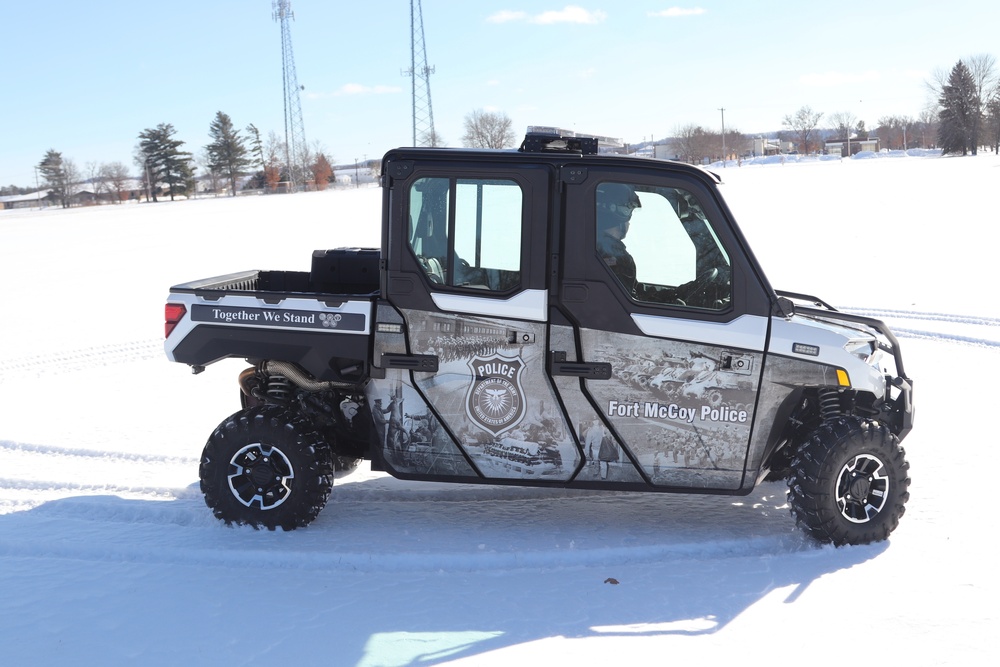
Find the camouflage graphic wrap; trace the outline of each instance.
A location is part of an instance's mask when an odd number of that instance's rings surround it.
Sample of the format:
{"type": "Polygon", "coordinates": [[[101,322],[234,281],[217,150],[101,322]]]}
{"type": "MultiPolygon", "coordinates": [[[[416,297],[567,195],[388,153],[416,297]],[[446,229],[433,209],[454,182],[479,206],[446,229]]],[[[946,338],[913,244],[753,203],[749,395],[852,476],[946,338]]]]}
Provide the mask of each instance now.
{"type": "Polygon", "coordinates": [[[614,374],[610,381],[586,381],[586,387],[634,459],[654,485],[730,489],[738,489],[741,483],[753,419],[754,404],[762,354],[666,340],[583,329],[581,336],[584,349],[593,350],[590,360],[611,362],[614,374]]]}
{"type": "Polygon", "coordinates": [[[383,460],[395,471],[412,474],[440,476],[476,476],[476,473],[409,380],[409,371],[389,370],[385,379],[369,383],[367,395],[383,460]]]}
{"type": "Polygon", "coordinates": [[[517,331],[511,331],[511,322],[479,317],[417,311],[405,311],[412,353],[438,356],[440,370],[434,375],[415,373],[416,383],[457,439],[460,447],[483,477],[528,480],[569,480],[577,466],[579,455],[570,428],[566,423],[547,377],[545,366],[545,325],[536,323],[516,322],[517,331]]]}
{"type": "MultiPolygon", "coordinates": [[[[558,390],[570,420],[577,427],[577,435],[583,449],[584,465],[573,481],[586,482],[615,482],[635,484],[646,486],[646,482],[631,461],[625,450],[604,425],[602,415],[597,412],[581,390],[581,380],[575,377],[557,376],[552,379],[558,390]]],[[[550,349],[566,351],[568,361],[577,361],[572,327],[552,326],[550,332],[550,349]]]]}

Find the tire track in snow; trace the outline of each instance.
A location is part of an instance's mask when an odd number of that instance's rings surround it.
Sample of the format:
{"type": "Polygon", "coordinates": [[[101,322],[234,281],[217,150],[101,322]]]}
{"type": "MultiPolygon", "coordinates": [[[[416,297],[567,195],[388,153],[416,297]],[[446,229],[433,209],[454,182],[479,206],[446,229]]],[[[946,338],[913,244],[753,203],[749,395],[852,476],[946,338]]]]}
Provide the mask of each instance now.
{"type": "Polygon", "coordinates": [[[981,338],[953,335],[945,335],[938,332],[893,327],[893,331],[900,337],[928,340],[943,342],[963,344],[973,346],[1000,349],[1000,340],[994,340],[981,338]]]}
{"type": "Polygon", "coordinates": [[[0,451],[13,452],[20,452],[47,456],[70,457],[77,457],[92,460],[98,459],[110,462],[126,461],[130,462],[181,465],[196,465],[201,461],[192,457],[181,457],[175,456],[82,449],[68,449],[60,447],[0,440],[0,451]]]}
{"type": "Polygon", "coordinates": [[[42,355],[4,360],[0,359],[0,383],[7,381],[29,377],[37,377],[54,373],[64,373],[125,364],[154,359],[165,359],[162,339],[148,339],[146,340],[97,346],[72,350],[62,350],[42,355]]]}
{"type": "Polygon", "coordinates": [[[882,319],[891,318],[930,321],[937,321],[953,323],[1000,327],[1000,318],[987,317],[916,311],[889,309],[854,308],[848,307],[841,310],[850,313],[882,319]]]}
{"type": "Polygon", "coordinates": [[[926,340],[996,349],[1000,349],[1000,318],[905,310],[860,308],[842,308],[844,312],[876,318],[887,322],[898,337],[926,340]],[[907,324],[922,324],[938,323],[962,328],[964,333],[912,327],[907,324]]]}
{"type": "MultiPolygon", "coordinates": [[[[200,493],[191,490],[190,479],[195,478],[199,460],[191,457],[85,449],[73,449],[4,440],[0,440],[0,458],[5,476],[0,478],[0,515],[35,509],[56,501],[61,504],[74,497],[113,496],[149,501],[160,501],[199,497],[200,493]],[[176,486],[164,486],[156,482],[165,474],[178,481],[176,486]],[[121,479],[130,479],[132,483],[122,483],[121,479]]],[[[98,517],[104,517],[102,505],[89,508],[98,517]]]]}
{"type": "Polygon", "coordinates": [[[155,498],[161,500],[174,500],[184,498],[196,497],[194,493],[172,487],[132,486],[109,484],[105,483],[97,484],[85,484],[62,481],[29,481],[18,479],[0,478],[0,497],[4,496],[8,491],[19,494],[36,492],[54,496],[61,496],[65,494],[90,495],[126,495],[133,497],[155,498]]]}

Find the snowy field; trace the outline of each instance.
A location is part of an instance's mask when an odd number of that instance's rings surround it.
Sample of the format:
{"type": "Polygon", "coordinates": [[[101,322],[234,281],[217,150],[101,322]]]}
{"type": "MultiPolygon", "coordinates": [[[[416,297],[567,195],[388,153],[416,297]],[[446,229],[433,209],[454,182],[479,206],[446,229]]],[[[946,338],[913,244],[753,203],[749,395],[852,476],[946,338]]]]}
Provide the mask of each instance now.
{"type": "Polygon", "coordinates": [[[837,549],[809,542],[791,522],[781,483],[765,484],[745,498],[554,491],[402,482],[365,469],[338,480],[328,507],[309,528],[287,533],[225,527],[212,518],[197,489],[200,448],[215,425],[239,407],[235,377],[243,362],[221,362],[197,377],[162,355],[162,306],[170,284],[246,269],[307,269],[313,248],[379,244],[380,191],[375,188],[292,195],[44,211],[0,211],[0,642],[2,665],[665,665],[986,665],[1000,655],[992,481],[980,471],[996,460],[992,374],[1000,368],[1000,302],[996,290],[996,200],[1000,162],[994,155],[962,158],[898,156],[719,168],[727,200],[776,288],[817,294],[838,307],[883,318],[900,336],[908,374],[915,379],[916,427],[905,443],[913,482],[906,514],[889,542],[837,549]]]}

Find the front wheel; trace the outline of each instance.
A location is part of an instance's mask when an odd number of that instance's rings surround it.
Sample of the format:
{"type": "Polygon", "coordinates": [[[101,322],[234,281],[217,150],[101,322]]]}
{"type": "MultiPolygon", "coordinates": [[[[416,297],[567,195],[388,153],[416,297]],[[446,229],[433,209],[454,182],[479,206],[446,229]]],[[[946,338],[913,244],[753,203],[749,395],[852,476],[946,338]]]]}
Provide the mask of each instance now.
{"type": "Polygon", "coordinates": [[[260,528],[291,530],[309,524],[323,508],[331,492],[333,480],[333,460],[327,444],[307,420],[281,407],[262,406],[245,409],[229,417],[215,429],[205,446],[199,471],[205,501],[216,517],[230,524],[245,524],[260,528]]]}
{"type": "Polygon", "coordinates": [[[817,540],[839,546],[871,543],[885,540],[897,526],[909,497],[909,466],[898,440],[885,425],[851,418],[841,418],[822,424],[799,447],[792,461],[788,481],[791,512],[799,526],[817,540]]]}

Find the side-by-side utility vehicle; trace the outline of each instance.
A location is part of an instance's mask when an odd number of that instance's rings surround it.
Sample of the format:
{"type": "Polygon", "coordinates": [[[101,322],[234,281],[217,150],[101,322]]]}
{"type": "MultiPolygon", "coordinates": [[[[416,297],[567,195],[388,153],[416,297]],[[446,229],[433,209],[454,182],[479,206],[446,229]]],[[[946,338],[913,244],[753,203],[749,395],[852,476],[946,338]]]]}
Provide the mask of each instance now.
{"type": "Polygon", "coordinates": [[[222,358],[244,358],[250,365],[238,376],[243,408],[223,421],[207,440],[200,466],[201,489],[215,516],[228,523],[290,529],[312,522],[328,500],[336,473],[370,459],[371,467],[403,479],[637,491],[747,495],[764,479],[787,478],[791,513],[808,535],[836,545],[883,541],[897,525],[908,497],[909,469],[900,443],[913,426],[912,389],[895,335],[882,322],[837,310],[817,297],[773,290],[720,194],[716,175],[680,163],[600,153],[597,139],[529,134],[518,150],[403,148],[385,154],[380,178],[383,196],[381,247],[315,250],[310,271],[251,270],[171,287],[166,309],[166,355],[199,371],[222,358]]]}

